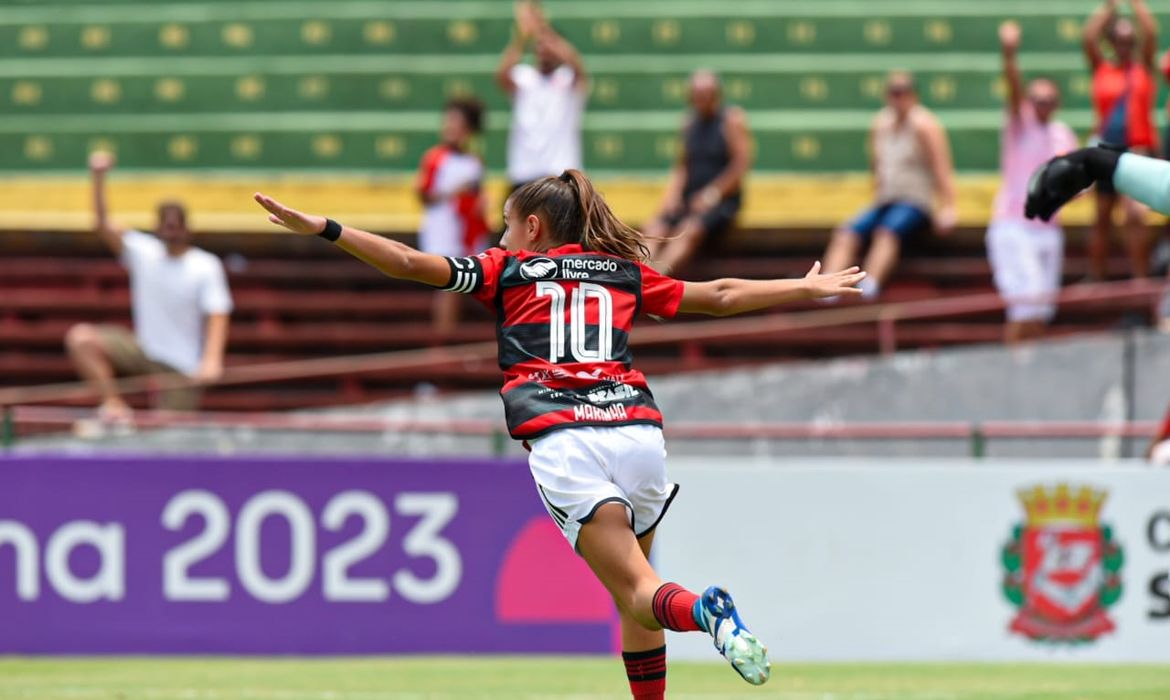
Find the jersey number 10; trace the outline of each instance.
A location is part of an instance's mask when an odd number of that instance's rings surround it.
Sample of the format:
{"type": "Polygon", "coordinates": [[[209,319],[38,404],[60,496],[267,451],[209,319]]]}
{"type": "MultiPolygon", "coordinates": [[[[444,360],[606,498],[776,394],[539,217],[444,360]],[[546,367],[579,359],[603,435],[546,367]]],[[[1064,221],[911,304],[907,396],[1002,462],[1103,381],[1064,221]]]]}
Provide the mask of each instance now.
{"type": "Polygon", "coordinates": [[[555,363],[567,357],[566,349],[574,362],[602,362],[612,360],[613,336],[613,301],[610,292],[603,286],[588,282],[580,282],[572,291],[569,300],[569,347],[566,348],[565,317],[566,290],[560,283],[551,281],[540,281],[536,283],[536,297],[550,297],[551,302],[550,315],[549,361],[555,363]],[[591,298],[596,299],[598,316],[597,348],[587,348],[586,302],[591,298]]]}

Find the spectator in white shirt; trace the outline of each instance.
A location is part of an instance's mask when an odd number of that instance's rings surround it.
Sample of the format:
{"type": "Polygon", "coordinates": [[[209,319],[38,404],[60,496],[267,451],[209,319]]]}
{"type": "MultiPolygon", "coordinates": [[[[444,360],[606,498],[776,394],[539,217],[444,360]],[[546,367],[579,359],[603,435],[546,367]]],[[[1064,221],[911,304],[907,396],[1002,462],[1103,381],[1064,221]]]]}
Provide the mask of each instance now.
{"type": "MultiPolygon", "coordinates": [[[[116,227],[108,218],[104,176],[114,163],[112,155],[98,151],[90,157],[96,230],[104,243],[121,261],[129,273],[134,331],[115,325],[77,324],[68,330],[65,341],[69,356],[80,375],[90,382],[100,397],[99,418],[112,423],[129,422],[133,412],[117,391],[114,377],[166,373],[176,373],[207,384],[221,377],[232,302],[223,266],[217,256],[191,245],[184,207],[176,202],[162,202],[158,207],[158,225],[155,235],[116,227]]],[[[156,407],[173,410],[197,409],[200,391],[194,386],[159,392],[156,407]]]]}
{"type": "Polygon", "coordinates": [[[497,82],[512,99],[513,109],[508,142],[507,173],[514,191],[528,182],[550,175],[557,176],[565,169],[582,169],[582,122],[588,84],[585,68],[577,50],[548,24],[538,7],[527,1],[516,5],[516,28],[513,40],[504,51],[497,72],[497,82]],[[531,44],[537,61],[532,65],[520,63],[531,44]]]}

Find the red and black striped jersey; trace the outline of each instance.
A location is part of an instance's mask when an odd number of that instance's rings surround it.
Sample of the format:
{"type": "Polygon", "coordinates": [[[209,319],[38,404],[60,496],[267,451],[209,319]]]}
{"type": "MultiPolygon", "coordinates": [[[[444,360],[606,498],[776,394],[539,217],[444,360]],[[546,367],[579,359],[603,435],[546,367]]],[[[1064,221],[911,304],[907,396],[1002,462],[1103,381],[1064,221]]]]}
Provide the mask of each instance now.
{"type": "Polygon", "coordinates": [[[642,312],[668,318],[677,314],[683,292],[683,283],[660,274],[642,263],[582,249],[581,245],[566,245],[542,253],[493,249],[477,256],[449,258],[452,276],[444,290],[470,294],[493,310],[497,318],[498,361],[506,379],[501,391],[510,435],[517,439],[531,439],[557,429],[577,426],[662,425],[662,417],[641,371],[633,369],[628,340],[635,318],[642,312]]]}

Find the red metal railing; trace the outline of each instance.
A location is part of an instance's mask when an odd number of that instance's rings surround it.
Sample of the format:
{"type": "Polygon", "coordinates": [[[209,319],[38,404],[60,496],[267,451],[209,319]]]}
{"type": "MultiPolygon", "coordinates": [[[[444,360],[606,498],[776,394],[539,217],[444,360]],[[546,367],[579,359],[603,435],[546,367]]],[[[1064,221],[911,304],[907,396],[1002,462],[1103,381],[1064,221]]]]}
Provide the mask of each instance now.
{"type": "MultiPolygon", "coordinates": [[[[968,442],[970,455],[981,458],[985,453],[985,441],[992,439],[1051,439],[1150,438],[1156,435],[1160,424],[1153,421],[1116,422],[1070,421],[1010,421],[876,422],[831,424],[811,423],[735,423],[676,421],[667,424],[666,433],[673,440],[932,440],[963,440],[968,442]]],[[[391,433],[491,437],[495,451],[500,453],[507,438],[502,422],[484,419],[419,420],[336,413],[172,412],[166,411],[141,411],[134,414],[134,428],[144,430],[171,428],[206,429],[240,429],[360,434],[391,433]]],[[[93,415],[88,409],[42,406],[13,406],[6,409],[3,445],[13,444],[22,426],[57,429],[66,428],[93,415]]]]}
{"type": "MultiPolygon", "coordinates": [[[[682,343],[691,345],[714,339],[744,338],[802,330],[873,323],[879,326],[879,348],[885,354],[897,349],[897,323],[901,321],[948,318],[1003,310],[1004,302],[998,295],[989,293],[901,303],[856,305],[799,312],[638,327],[630,341],[636,346],[682,343]]],[[[495,359],[496,343],[480,342],[458,346],[236,366],[228,369],[216,385],[241,385],[360,374],[389,370],[414,369],[424,374],[427,369],[495,359]]],[[[1073,286],[1045,298],[1063,307],[1104,303],[1147,302],[1153,308],[1165,287],[1162,281],[1136,280],[1073,286]]],[[[0,406],[47,403],[93,398],[94,394],[89,385],[80,382],[0,389],[0,406]]],[[[189,385],[191,381],[174,375],[152,375],[120,379],[116,386],[121,393],[139,393],[189,385]]]]}

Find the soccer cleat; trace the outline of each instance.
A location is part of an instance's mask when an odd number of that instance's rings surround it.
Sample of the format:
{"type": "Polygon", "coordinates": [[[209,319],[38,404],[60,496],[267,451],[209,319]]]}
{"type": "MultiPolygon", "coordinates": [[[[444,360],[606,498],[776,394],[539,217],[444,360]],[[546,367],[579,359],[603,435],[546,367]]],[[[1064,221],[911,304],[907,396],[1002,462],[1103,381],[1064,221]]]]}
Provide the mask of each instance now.
{"type": "Polygon", "coordinates": [[[715,647],[720,653],[745,680],[754,685],[763,685],[770,677],[770,663],[767,658],[767,648],[745,626],[738,614],[730,594],[722,588],[714,586],[707,588],[696,603],[695,617],[698,622],[713,638],[715,647]]]}

